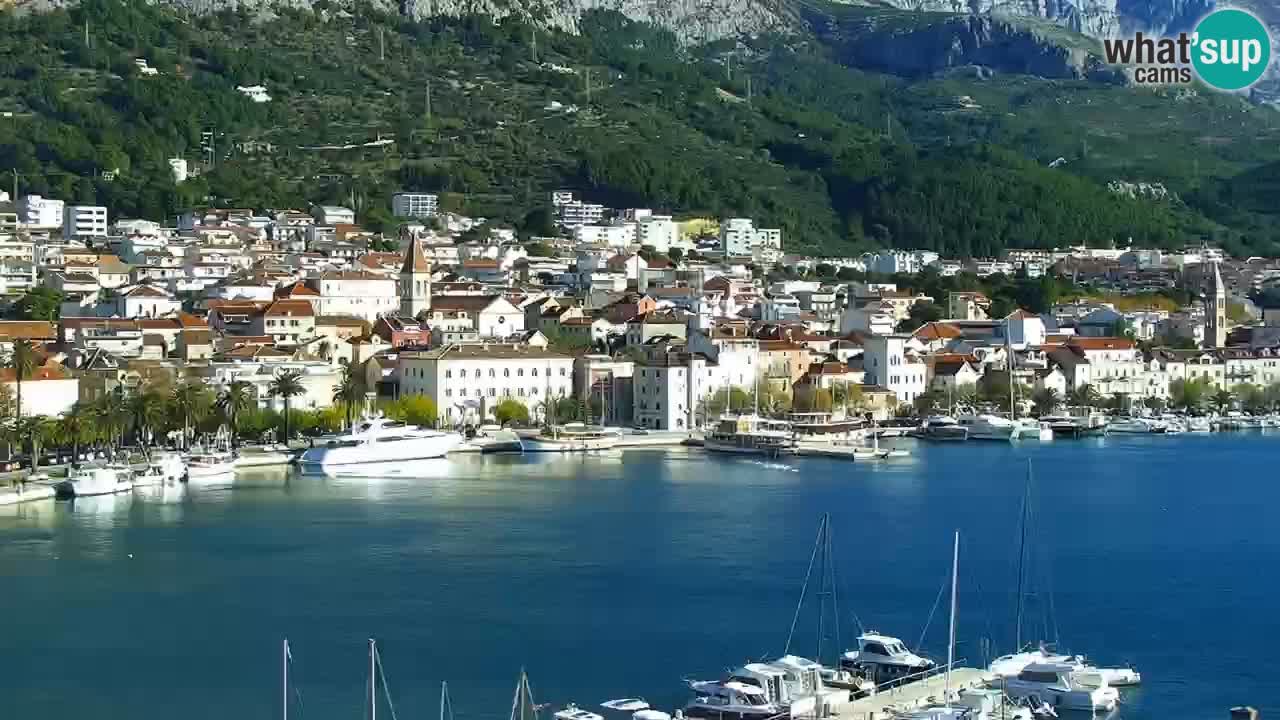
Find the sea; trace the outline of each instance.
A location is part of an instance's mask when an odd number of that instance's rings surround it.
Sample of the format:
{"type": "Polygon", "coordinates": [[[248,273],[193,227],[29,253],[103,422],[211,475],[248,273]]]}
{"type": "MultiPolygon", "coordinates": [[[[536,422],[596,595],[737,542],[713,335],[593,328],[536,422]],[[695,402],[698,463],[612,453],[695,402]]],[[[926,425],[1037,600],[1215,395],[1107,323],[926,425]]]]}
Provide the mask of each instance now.
{"type": "Polygon", "coordinates": [[[1104,438],[1044,443],[923,445],[901,440],[911,457],[879,463],[712,456],[690,449],[636,449],[589,456],[471,456],[419,463],[401,477],[312,478],[281,471],[246,475],[230,486],[198,486],[0,509],[0,718],[172,720],[282,719],[283,639],[290,647],[289,719],[368,719],[369,639],[376,639],[380,663],[378,718],[439,718],[441,682],[448,682],[452,718],[507,719],[518,677],[527,671],[534,698],[551,711],[572,702],[590,710],[609,698],[640,697],[669,712],[686,702],[684,678],[715,679],[737,664],[792,652],[831,660],[864,630],[891,634],[934,658],[946,658],[952,542],[959,531],[956,657],[975,667],[1013,648],[1021,603],[1023,643],[1046,641],[1103,665],[1135,665],[1145,677],[1113,716],[1129,720],[1225,719],[1231,706],[1252,704],[1266,717],[1280,715],[1280,473],[1280,436],[1258,433],[1104,438]],[[802,592],[822,517],[830,517],[831,593],[802,592]]]}

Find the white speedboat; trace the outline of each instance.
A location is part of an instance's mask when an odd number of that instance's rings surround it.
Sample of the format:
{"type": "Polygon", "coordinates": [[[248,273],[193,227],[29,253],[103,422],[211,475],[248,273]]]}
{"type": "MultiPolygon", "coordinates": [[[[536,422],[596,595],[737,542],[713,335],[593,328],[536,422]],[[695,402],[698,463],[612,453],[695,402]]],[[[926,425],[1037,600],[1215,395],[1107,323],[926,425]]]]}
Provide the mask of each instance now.
{"type": "Polygon", "coordinates": [[[230,453],[219,451],[203,451],[191,453],[187,458],[187,479],[191,482],[218,482],[234,480],[234,458],[230,453]]]}
{"type": "Polygon", "coordinates": [[[696,695],[686,706],[684,710],[686,717],[707,720],[766,720],[782,714],[785,710],[777,705],[768,701],[764,690],[759,686],[733,681],[689,681],[689,685],[696,695]]]}
{"type": "Polygon", "coordinates": [[[1160,420],[1140,417],[1129,417],[1111,421],[1107,427],[1108,433],[1127,434],[1165,434],[1169,427],[1160,420]]]}
{"type": "Polygon", "coordinates": [[[901,640],[894,637],[871,632],[858,636],[859,650],[844,653],[840,663],[843,668],[858,672],[875,683],[876,687],[889,686],[917,679],[937,667],[935,662],[909,651],[901,640]]]}
{"type": "Polygon", "coordinates": [[[954,418],[947,416],[930,416],[917,431],[917,436],[923,439],[934,441],[965,441],[969,439],[969,429],[961,424],[954,418]]]}
{"type": "Polygon", "coordinates": [[[179,454],[175,453],[161,452],[152,455],[145,468],[134,475],[134,487],[141,487],[159,485],[169,485],[181,482],[185,479],[187,472],[187,464],[179,454]]]}
{"type": "Polygon", "coordinates": [[[615,447],[622,437],[618,429],[598,426],[589,426],[582,423],[568,423],[570,424],[552,426],[544,429],[537,436],[523,438],[520,443],[525,452],[593,452],[609,450],[615,447]]]}
{"type": "Polygon", "coordinates": [[[1001,689],[1014,699],[1027,700],[1036,704],[1046,704],[1057,709],[1093,711],[1111,711],[1118,705],[1119,690],[1108,685],[1106,679],[1096,672],[1070,662],[1059,663],[1046,662],[1029,664],[1016,676],[999,680],[995,687],[1001,689]]]}
{"type": "Polygon", "coordinates": [[[462,443],[462,436],[458,433],[437,431],[383,418],[372,418],[361,422],[348,434],[331,439],[304,452],[300,460],[304,471],[321,472],[336,468],[385,463],[402,463],[443,457],[462,443]]]}
{"type": "Polygon", "coordinates": [[[791,423],[767,418],[755,414],[721,417],[714,429],[706,435],[704,442],[705,449],[712,452],[735,454],[761,455],[773,457],[795,453],[794,436],[791,423]]]}
{"type": "Polygon", "coordinates": [[[133,486],[133,473],[127,467],[117,466],[84,466],[70,471],[66,480],[56,484],[55,489],[58,497],[65,499],[69,498],[116,494],[130,491],[133,486]]]}

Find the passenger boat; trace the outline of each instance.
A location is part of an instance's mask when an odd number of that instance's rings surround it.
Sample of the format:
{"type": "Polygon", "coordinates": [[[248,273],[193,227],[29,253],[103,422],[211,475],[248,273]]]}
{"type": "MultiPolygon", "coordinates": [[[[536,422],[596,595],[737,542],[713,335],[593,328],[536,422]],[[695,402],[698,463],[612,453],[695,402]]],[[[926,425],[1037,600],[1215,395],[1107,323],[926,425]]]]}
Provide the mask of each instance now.
{"type": "Polygon", "coordinates": [[[85,466],[70,470],[67,479],[55,485],[56,496],[61,499],[114,494],[128,492],[133,488],[133,473],[126,467],[110,465],[106,466],[85,466]]]}
{"type": "Polygon", "coordinates": [[[1045,662],[1028,664],[1016,677],[999,679],[997,686],[1014,699],[1025,699],[1037,704],[1042,703],[1058,709],[1093,711],[1111,711],[1118,705],[1119,691],[1110,686],[1102,675],[1069,662],[1059,663],[1045,662]]]}
{"type": "Polygon", "coordinates": [[[592,452],[609,450],[615,447],[621,439],[620,430],[599,426],[589,426],[582,423],[570,423],[563,425],[556,425],[545,428],[536,436],[524,438],[520,442],[525,452],[592,452]]]}
{"type": "Polygon", "coordinates": [[[775,457],[781,455],[794,454],[795,448],[791,423],[752,414],[721,418],[713,431],[706,435],[704,446],[708,451],[723,453],[760,455],[775,457]]]}
{"type": "Polygon", "coordinates": [[[379,417],[364,420],[349,433],[329,440],[323,444],[308,449],[301,455],[301,465],[305,472],[322,472],[332,468],[383,463],[402,463],[443,457],[462,443],[461,435],[454,432],[441,432],[379,417]]]}

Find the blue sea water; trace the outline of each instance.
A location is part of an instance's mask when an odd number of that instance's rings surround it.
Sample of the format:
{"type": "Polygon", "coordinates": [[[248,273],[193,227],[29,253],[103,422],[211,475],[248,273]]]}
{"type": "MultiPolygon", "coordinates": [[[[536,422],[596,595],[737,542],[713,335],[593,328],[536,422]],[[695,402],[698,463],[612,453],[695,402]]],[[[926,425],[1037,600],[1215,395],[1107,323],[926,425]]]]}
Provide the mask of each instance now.
{"type": "MultiPolygon", "coordinates": [[[[958,654],[976,664],[986,650],[1007,651],[1013,637],[1019,522],[1028,458],[1033,461],[1035,515],[1028,541],[1035,550],[1026,635],[1059,639],[1062,647],[1109,664],[1134,662],[1147,682],[1124,696],[1124,719],[1225,718],[1228,707],[1249,702],[1270,716],[1280,711],[1279,526],[1279,436],[1219,435],[1092,440],[1049,444],[914,446],[911,459],[878,465],[806,459],[775,464],[682,451],[633,451],[596,457],[476,457],[421,464],[421,478],[388,480],[254,477],[230,489],[198,488],[170,498],[124,497],[6,509],[0,516],[0,718],[168,720],[279,718],[280,639],[291,639],[296,690],[291,718],[363,718],[367,637],[377,638],[398,718],[435,717],[440,681],[448,680],[457,718],[505,718],[519,670],[527,668],[538,702],[591,704],[637,694],[668,710],[683,702],[681,677],[712,677],[743,661],[781,653],[822,514],[830,513],[839,573],[842,644],[849,645],[859,623],[917,643],[932,612],[924,650],[945,657],[947,602],[934,607],[949,570],[951,533],[961,531],[958,654]]],[[[795,650],[813,654],[816,614],[805,612],[798,625],[795,650]]]]}

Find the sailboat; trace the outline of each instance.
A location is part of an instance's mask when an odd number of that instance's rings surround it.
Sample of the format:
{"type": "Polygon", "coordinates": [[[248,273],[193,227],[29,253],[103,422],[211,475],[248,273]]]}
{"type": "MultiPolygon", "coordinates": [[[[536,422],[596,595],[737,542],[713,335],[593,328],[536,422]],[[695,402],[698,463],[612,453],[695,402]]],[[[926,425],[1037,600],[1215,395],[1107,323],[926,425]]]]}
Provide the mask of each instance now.
{"type": "Polygon", "coordinates": [[[369,675],[367,688],[368,692],[368,720],[377,720],[378,702],[377,692],[380,680],[385,700],[392,720],[396,720],[396,714],[375,640],[370,637],[369,641],[369,675]]]}
{"type": "Polygon", "coordinates": [[[944,676],[944,690],[941,702],[894,715],[902,720],[1032,720],[1033,714],[1030,709],[1007,702],[1000,691],[985,689],[954,691],[951,682],[952,671],[956,661],[955,655],[957,617],[957,584],[960,535],[957,530],[954,535],[950,588],[950,613],[948,653],[944,676]]]}
{"type": "Polygon", "coordinates": [[[527,674],[522,667],[515,691],[511,711],[510,720],[538,720],[538,714],[543,707],[538,705],[534,701],[527,674]]]}
{"type": "Polygon", "coordinates": [[[998,678],[1007,679],[1016,677],[1033,664],[1074,664],[1100,678],[1103,684],[1113,687],[1133,686],[1141,683],[1141,674],[1135,669],[1126,667],[1114,668],[1099,668],[1085,665],[1084,656],[1054,653],[1050,649],[1051,645],[1046,641],[1038,642],[1033,649],[1029,643],[1024,644],[1025,607],[1030,576],[1029,569],[1031,554],[1028,541],[1033,518],[1033,475],[1031,462],[1028,461],[1026,484],[1022,504],[1019,534],[1019,550],[1017,570],[1017,596],[1015,622],[1015,649],[1013,653],[996,658],[988,667],[998,678]]]}

